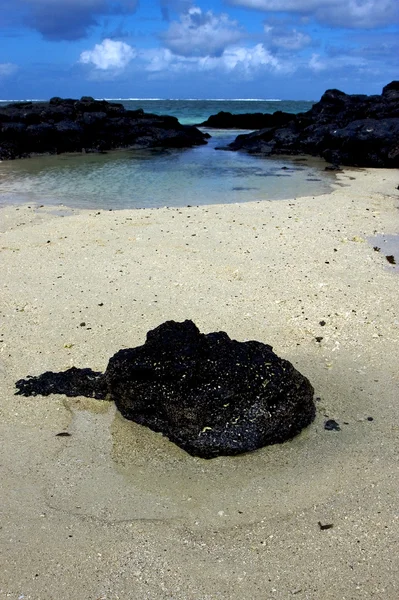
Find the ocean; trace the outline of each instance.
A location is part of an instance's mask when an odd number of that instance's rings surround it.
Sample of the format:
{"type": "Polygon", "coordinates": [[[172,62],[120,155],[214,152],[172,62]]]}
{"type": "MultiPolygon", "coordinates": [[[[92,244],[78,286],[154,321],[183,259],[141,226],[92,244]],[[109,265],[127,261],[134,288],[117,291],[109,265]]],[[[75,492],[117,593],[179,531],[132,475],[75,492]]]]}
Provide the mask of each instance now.
{"type": "MultiPolygon", "coordinates": [[[[243,130],[208,130],[211,137],[207,145],[189,149],[177,149],[136,151],[120,150],[104,154],[41,156],[18,160],[0,162],[0,205],[23,202],[69,206],[76,208],[121,209],[212,204],[272,200],[322,194],[330,189],[334,176],[324,171],[325,161],[309,158],[260,158],[241,153],[216,150],[216,146],[225,146],[243,130]]],[[[257,112],[272,113],[278,110],[294,113],[303,112],[310,109],[312,102],[301,101],[265,100],[207,100],[113,99],[131,110],[141,108],[150,113],[176,116],[182,124],[197,124],[204,121],[211,115],[223,110],[235,113],[257,112]]]]}

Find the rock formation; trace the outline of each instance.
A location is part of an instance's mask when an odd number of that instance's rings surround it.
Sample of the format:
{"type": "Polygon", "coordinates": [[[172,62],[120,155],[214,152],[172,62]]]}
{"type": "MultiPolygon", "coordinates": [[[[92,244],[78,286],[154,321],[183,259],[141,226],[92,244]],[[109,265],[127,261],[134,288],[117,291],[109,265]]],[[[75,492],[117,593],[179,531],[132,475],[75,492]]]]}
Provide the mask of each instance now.
{"type": "Polygon", "coordinates": [[[277,111],[273,114],[265,113],[255,113],[233,114],[229,112],[221,111],[215,115],[211,115],[208,119],[199,125],[201,127],[227,129],[260,129],[272,127],[280,127],[291,121],[294,116],[293,114],[281,111],[277,111]]]}
{"type": "Polygon", "coordinates": [[[211,458],[221,455],[233,455],[254,450],[266,445],[283,442],[292,438],[313,421],[315,414],[312,385],[289,362],[278,357],[269,346],[256,341],[240,342],[231,340],[225,332],[201,334],[192,321],[180,323],[168,321],[148,333],[145,344],[137,348],[121,350],[111,358],[104,375],[85,369],[70,369],[63,373],[48,373],[16,382],[19,394],[28,395],[63,393],[72,396],[85,395],[113,400],[123,416],[163,434],[190,454],[204,458],[211,458]]]}
{"type": "Polygon", "coordinates": [[[47,102],[24,102],[12,103],[0,108],[0,160],[26,157],[32,154],[43,153],[58,154],[66,152],[101,152],[116,148],[151,148],[155,147],[184,148],[206,143],[207,136],[194,127],[180,124],[176,118],[171,116],[162,116],[146,113],[142,110],[126,110],[122,104],[97,101],[90,97],[83,97],[79,100],[55,98],[47,102]]]}
{"type": "MultiPolygon", "coordinates": [[[[399,168],[399,81],[394,81],[384,87],[381,95],[349,95],[334,89],[326,91],[319,102],[306,112],[293,115],[283,123],[273,123],[279,112],[269,116],[270,122],[266,125],[259,119],[258,131],[238,136],[229,146],[229,150],[240,150],[265,156],[273,155],[293,155],[308,154],[322,157],[327,161],[335,165],[343,164],[349,166],[399,168]]],[[[241,123],[241,117],[237,114],[234,119],[229,119],[229,128],[234,123],[241,123]]],[[[208,122],[217,122],[216,117],[211,117],[208,122]]]]}

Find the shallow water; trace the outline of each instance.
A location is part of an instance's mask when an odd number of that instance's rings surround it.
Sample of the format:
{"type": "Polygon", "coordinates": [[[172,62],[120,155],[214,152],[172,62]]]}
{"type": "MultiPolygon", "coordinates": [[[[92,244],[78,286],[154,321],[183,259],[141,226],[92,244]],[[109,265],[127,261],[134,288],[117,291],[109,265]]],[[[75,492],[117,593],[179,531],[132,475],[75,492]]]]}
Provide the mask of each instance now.
{"type": "Polygon", "coordinates": [[[72,436],[63,440],[58,463],[58,477],[51,484],[51,508],[102,520],[182,521],[198,527],[220,528],[258,521],[280,511],[287,512],[297,505],[304,507],[309,501],[309,487],[317,476],[318,487],[313,492],[313,499],[320,501],[329,494],[331,473],[335,462],[347,443],[344,439],[332,444],[332,439],[324,435],[325,452],[323,473],[320,473],[317,457],[320,450],[320,436],[315,425],[307,428],[291,442],[262,448],[257,451],[233,457],[220,457],[210,460],[192,457],[163,436],[123,418],[113,404],[84,400],[83,406],[69,399],[64,402],[71,410],[72,419],[68,430],[72,436]]]}
{"type": "Polygon", "coordinates": [[[0,163],[0,205],[22,201],[35,202],[43,204],[61,204],[81,208],[116,209],[230,203],[264,200],[276,200],[304,195],[316,195],[328,192],[334,177],[324,170],[325,162],[312,159],[302,161],[280,158],[267,159],[251,156],[243,153],[215,150],[215,147],[226,145],[235,138],[239,131],[211,130],[212,137],[207,145],[184,150],[179,149],[130,151],[124,150],[102,154],[43,156],[0,163]]]}
{"type": "MultiPolygon", "coordinates": [[[[75,208],[108,209],[140,208],[212,204],[282,199],[308,195],[317,195],[328,192],[334,179],[332,174],[324,171],[326,162],[317,159],[261,158],[242,153],[214,150],[219,146],[227,146],[242,130],[209,130],[211,137],[206,145],[190,149],[115,151],[104,154],[42,156],[0,163],[0,205],[21,202],[70,206],[75,208]]],[[[227,111],[238,114],[248,112],[272,113],[278,110],[294,113],[307,111],[312,106],[312,102],[261,100],[123,100],[124,107],[132,110],[143,108],[146,112],[176,116],[184,124],[200,123],[219,111],[227,111]]]]}

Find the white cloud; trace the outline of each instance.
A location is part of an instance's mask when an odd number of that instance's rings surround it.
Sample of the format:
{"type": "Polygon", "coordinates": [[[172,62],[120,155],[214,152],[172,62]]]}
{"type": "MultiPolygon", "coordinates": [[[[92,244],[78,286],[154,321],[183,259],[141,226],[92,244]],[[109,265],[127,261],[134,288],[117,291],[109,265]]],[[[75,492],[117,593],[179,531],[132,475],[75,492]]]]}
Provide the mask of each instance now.
{"type": "Polygon", "coordinates": [[[191,76],[200,78],[201,74],[209,74],[222,80],[241,82],[250,82],[274,75],[289,76],[296,72],[310,72],[312,77],[334,73],[334,77],[350,77],[368,74],[370,67],[370,62],[361,56],[351,55],[345,51],[333,56],[315,53],[310,58],[302,55],[292,54],[275,55],[263,44],[259,43],[251,47],[246,47],[237,45],[225,49],[221,56],[185,57],[175,54],[168,49],[154,49],[140,53],[139,59],[142,66],[150,75],[152,79],[160,79],[169,80],[174,77],[191,76]]]}
{"type": "Polygon", "coordinates": [[[300,50],[309,45],[312,41],[310,36],[295,29],[291,30],[286,30],[280,27],[275,27],[265,23],[264,29],[266,36],[267,44],[272,47],[284,50],[296,51],[300,50]]]}
{"type": "Polygon", "coordinates": [[[353,28],[361,28],[372,29],[391,24],[399,20],[399,5],[397,0],[228,0],[228,4],[271,12],[290,12],[313,17],[320,22],[335,26],[353,28]]]}
{"type": "Polygon", "coordinates": [[[153,73],[181,73],[218,72],[228,74],[233,72],[243,79],[247,79],[261,72],[287,72],[291,71],[291,66],[283,63],[274,57],[261,43],[249,48],[237,46],[226,49],[220,56],[186,57],[172,53],[169,49],[152,50],[142,55],[143,59],[147,61],[146,70],[153,73]]]}
{"type": "Polygon", "coordinates": [[[145,70],[149,72],[163,72],[169,69],[172,70],[176,70],[176,66],[188,62],[180,57],[176,56],[168,49],[163,48],[161,49],[151,49],[147,51],[142,55],[143,61],[145,64],[145,70]]]}
{"type": "Polygon", "coordinates": [[[368,71],[369,67],[369,63],[362,57],[349,55],[351,54],[343,53],[341,55],[337,55],[333,57],[321,57],[317,54],[313,54],[310,59],[308,65],[309,69],[315,73],[318,73],[326,71],[330,72],[337,71],[341,71],[342,73],[350,71],[359,73],[368,71]]]}
{"type": "Polygon", "coordinates": [[[165,46],[175,54],[183,56],[220,56],[226,47],[236,43],[245,36],[237,21],[229,19],[228,15],[224,14],[216,15],[211,11],[204,12],[199,7],[193,6],[180,16],[180,20],[171,23],[168,30],[161,36],[165,46]]]}
{"type": "Polygon", "coordinates": [[[324,71],[327,67],[327,65],[325,61],[321,60],[320,55],[318,54],[312,54],[312,55],[309,61],[308,65],[311,70],[317,73],[324,71]]]}
{"type": "Polygon", "coordinates": [[[248,73],[253,72],[259,69],[280,70],[282,66],[276,57],[274,57],[262,44],[258,44],[251,48],[241,47],[237,47],[226,50],[221,58],[224,66],[226,70],[231,71],[238,68],[248,73]]]}
{"type": "Polygon", "coordinates": [[[0,63],[0,77],[6,77],[11,75],[15,72],[17,71],[18,67],[16,64],[7,62],[8,63],[0,63]]]}
{"type": "Polygon", "coordinates": [[[136,55],[136,51],[129,45],[120,41],[116,41],[106,38],[99,44],[95,45],[93,49],[81,53],[79,61],[80,63],[93,65],[96,69],[105,70],[123,70],[136,55]]]}

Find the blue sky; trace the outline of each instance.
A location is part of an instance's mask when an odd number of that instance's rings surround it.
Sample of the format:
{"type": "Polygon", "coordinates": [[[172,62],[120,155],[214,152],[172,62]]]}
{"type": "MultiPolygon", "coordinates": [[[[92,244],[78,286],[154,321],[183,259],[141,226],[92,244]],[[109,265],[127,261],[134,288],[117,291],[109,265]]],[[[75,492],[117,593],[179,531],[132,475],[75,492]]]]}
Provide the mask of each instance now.
{"type": "Polygon", "coordinates": [[[336,87],[348,93],[380,93],[383,85],[399,77],[399,0],[181,0],[0,0],[0,99],[11,99],[92,96],[96,97],[181,98],[253,98],[318,99],[327,88],[336,87]]]}

